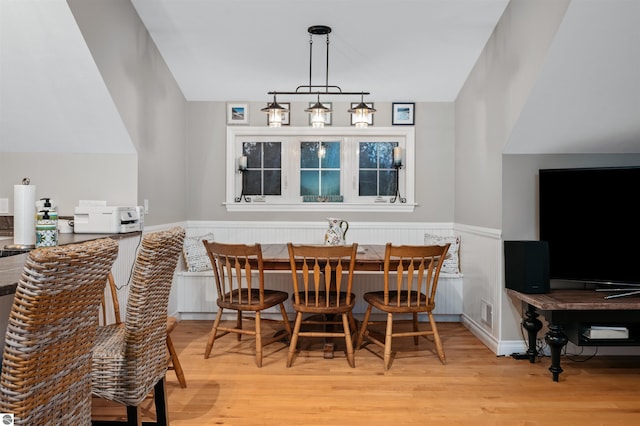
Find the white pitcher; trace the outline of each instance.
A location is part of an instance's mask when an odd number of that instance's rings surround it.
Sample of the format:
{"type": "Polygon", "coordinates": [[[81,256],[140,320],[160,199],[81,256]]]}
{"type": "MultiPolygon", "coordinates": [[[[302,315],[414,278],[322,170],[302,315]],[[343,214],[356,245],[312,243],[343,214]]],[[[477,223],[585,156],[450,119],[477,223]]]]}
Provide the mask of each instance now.
{"type": "Polygon", "coordinates": [[[325,244],[330,245],[342,245],[346,243],[346,233],[349,226],[347,221],[337,218],[327,218],[329,223],[329,227],[325,234],[325,244]]]}

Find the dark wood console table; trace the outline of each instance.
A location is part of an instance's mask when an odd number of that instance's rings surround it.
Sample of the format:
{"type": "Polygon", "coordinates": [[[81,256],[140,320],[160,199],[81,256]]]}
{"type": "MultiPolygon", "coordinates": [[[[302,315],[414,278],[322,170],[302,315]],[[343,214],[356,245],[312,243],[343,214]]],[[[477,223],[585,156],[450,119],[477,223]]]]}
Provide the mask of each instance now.
{"type": "Polygon", "coordinates": [[[527,354],[531,363],[534,363],[538,353],[536,347],[537,334],[542,328],[542,324],[538,317],[540,311],[548,322],[548,331],[545,336],[545,340],[550,347],[551,357],[551,366],[548,370],[552,373],[553,381],[557,382],[562,371],[560,364],[560,357],[561,351],[568,341],[581,346],[640,346],[640,296],[609,299],[604,299],[606,293],[585,289],[572,289],[552,290],[548,293],[542,294],[526,294],[507,288],[507,293],[528,305],[521,323],[528,333],[528,347],[527,354]],[[590,325],[619,326],[629,327],[629,338],[623,339],[589,339],[583,335],[583,330],[590,325]]]}

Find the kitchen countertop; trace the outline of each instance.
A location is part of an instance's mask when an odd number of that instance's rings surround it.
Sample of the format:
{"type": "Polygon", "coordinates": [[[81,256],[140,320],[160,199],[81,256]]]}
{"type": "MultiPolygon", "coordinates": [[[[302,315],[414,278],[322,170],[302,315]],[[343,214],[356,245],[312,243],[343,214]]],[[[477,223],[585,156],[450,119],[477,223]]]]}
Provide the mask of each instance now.
{"type": "MultiPolygon", "coordinates": [[[[24,263],[28,255],[28,251],[24,253],[0,258],[0,296],[14,294],[23,269],[24,263]]],[[[65,245],[78,243],[107,237],[117,239],[140,236],[142,232],[133,232],[124,234],[59,234],[58,239],[58,245],[65,245]]],[[[5,245],[12,243],[12,238],[10,239],[0,239],[0,243],[3,249],[5,245]]]]}

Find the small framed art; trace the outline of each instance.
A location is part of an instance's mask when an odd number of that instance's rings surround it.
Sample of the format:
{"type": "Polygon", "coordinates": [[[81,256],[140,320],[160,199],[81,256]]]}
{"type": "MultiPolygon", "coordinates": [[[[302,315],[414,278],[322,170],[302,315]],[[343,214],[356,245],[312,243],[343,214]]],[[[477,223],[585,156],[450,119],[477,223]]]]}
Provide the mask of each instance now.
{"type": "MultiPolygon", "coordinates": [[[[369,113],[371,114],[368,114],[367,125],[373,125],[373,120],[374,114],[369,113]]],[[[352,113],[351,116],[351,125],[356,125],[355,120],[357,115],[352,113]]],[[[351,109],[354,109],[358,104],[359,106],[359,102],[353,102],[349,105],[351,105],[351,109]]],[[[369,102],[365,103],[369,108],[374,109],[374,103],[370,103],[369,102]]]]}
{"type": "MultiPolygon", "coordinates": [[[[284,108],[281,125],[285,126],[290,125],[290,103],[288,102],[278,102],[278,104],[284,108]]],[[[267,125],[270,125],[269,114],[267,114],[267,125]]]]}
{"type": "Polygon", "coordinates": [[[392,125],[415,125],[415,103],[398,103],[394,102],[392,105],[392,125]]]}
{"type": "Polygon", "coordinates": [[[236,124],[249,124],[249,109],[248,104],[244,103],[227,103],[227,124],[233,125],[236,124]]]}

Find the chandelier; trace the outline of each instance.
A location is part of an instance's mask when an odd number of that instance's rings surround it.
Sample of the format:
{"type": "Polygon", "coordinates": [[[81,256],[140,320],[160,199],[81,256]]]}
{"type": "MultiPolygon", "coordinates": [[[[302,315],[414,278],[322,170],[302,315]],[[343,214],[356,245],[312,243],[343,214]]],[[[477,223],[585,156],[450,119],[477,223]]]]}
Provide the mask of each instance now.
{"type": "Polygon", "coordinates": [[[320,95],[350,95],[348,96],[361,95],[360,102],[354,107],[349,109],[348,112],[354,115],[353,120],[356,127],[367,127],[370,117],[376,110],[364,103],[364,95],[368,95],[371,93],[365,91],[357,92],[349,92],[343,91],[339,86],[333,85],[329,85],[328,75],[329,67],[329,35],[331,32],[331,28],[324,25],[316,25],[308,28],[309,38],[309,83],[305,85],[300,85],[293,91],[269,91],[268,94],[273,96],[273,102],[268,103],[267,107],[260,109],[265,112],[270,116],[268,122],[270,127],[278,127],[282,126],[283,116],[287,109],[277,103],[276,95],[316,95],[316,102],[304,111],[310,113],[310,122],[313,127],[324,127],[326,114],[332,112],[332,110],[320,102],[320,95]],[[325,85],[314,85],[312,82],[313,37],[318,35],[326,35],[326,54],[325,85]]]}

